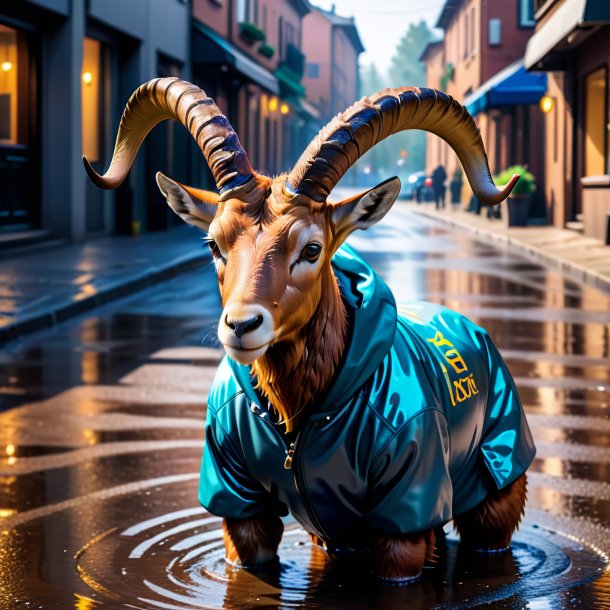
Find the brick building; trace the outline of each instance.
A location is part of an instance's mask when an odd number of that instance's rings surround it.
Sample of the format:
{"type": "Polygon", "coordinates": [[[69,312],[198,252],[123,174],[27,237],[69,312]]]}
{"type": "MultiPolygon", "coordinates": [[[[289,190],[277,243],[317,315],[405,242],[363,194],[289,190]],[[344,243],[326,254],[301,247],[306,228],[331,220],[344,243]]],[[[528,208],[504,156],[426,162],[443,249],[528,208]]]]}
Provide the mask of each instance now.
{"type": "MultiPolygon", "coordinates": [[[[531,0],[507,0],[503,2],[487,2],[483,0],[446,0],[436,25],[444,30],[442,42],[432,42],[424,51],[422,58],[426,63],[427,84],[432,87],[442,89],[466,106],[479,126],[488,155],[492,173],[498,172],[510,165],[518,163],[527,165],[536,176],[540,185],[532,212],[539,217],[545,214],[544,205],[543,138],[543,124],[538,103],[546,89],[545,76],[527,74],[521,61],[529,38],[533,32],[533,5],[531,0]]],[[[460,166],[456,156],[446,143],[430,133],[427,137],[426,170],[430,172],[441,163],[450,177],[460,166]]],[[[471,196],[465,184],[461,200],[466,200],[471,196]]]]}
{"type": "Polygon", "coordinates": [[[328,120],[338,113],[344,110],[358,99],[359,88],[358,77],[358,57],[364,50],[353,18],[348,18],[337,15],[334,11],[326,11],[312,6],[312,10],[303,21],[304,46],[303,50],[307,58],[306,69],[303,83],[307,90],[309,99],[319,108],[324,121],[328,120]]]}

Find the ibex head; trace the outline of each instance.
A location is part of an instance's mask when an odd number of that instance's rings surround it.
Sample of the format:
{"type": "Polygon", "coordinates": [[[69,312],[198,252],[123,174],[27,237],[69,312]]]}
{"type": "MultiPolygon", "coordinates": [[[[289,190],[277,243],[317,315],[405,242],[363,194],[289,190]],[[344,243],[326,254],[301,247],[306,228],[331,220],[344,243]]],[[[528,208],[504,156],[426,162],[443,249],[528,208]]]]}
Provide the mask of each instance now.
{"type": "Polygon", "coordinates": [[[194,189],[157,173],[158,186],[174,211],[186,221],[206,231],[217,270],[223,305],[218,334],[229,356],[242,363],[251,363],[263,356],[273,344],[294,341],[314,316],[326,290],[336,291],[336,284],[328,283],[332,255],[353,230],[367,228],[385,216],[399,194],[400,182],[395,177],[356,197],[339,203],[329,204],[326,199],[340,178],[361,155],[387,136],[408,128],[429,130],[446,140],[457,152],[475,194],[486,204],[495,204],[507,197],[516,182],[517,176],[501,191],[493,184],[478,129],[465,109],[446,94],[432,89],[405,88],[385,90],[358,102],[327,124],[311,142],[291,172],[272,179],[254,172],[229,122],[200,88],[178,79],[167,78],[150,81],[137,90],[128,103],[121,122],[111,166],[102,178],[84,161],[91,179],[101,188],[116,188],[124,179],[146,134],[159,122],[170,117],[179,120],[194,136],[212,171],[220,194],[194,189]]]}

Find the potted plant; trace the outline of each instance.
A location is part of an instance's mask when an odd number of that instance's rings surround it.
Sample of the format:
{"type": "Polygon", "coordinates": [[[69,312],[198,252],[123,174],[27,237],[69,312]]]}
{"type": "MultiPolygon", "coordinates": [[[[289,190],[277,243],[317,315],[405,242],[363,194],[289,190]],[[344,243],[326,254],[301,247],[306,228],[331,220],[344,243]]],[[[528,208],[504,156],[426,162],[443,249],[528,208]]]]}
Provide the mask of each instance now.
{"type": "Polygon", "coordinates": [[[458,168],[454,172],[450,184],[451,204],[459,204],[461,201],[461,194],[463,182],[462,174],[462,170],[458,168]]]}
{"type": "Polygon", "coordinates": [[[265,32],[261,29],[255,24],[250,22],[242,22],[239,24],[240,34],[243,40],[250,44],[260,41],[264,41],[266,37],[265,32]]]}
{"type": "Polygon", "coordinates": [[[508,199],[508,225],[522,227],[527,226],[527,222],[532,201],[532,197],[536,190],[536,181],[534,176],[529,172],[525,166],[518,165],[507,168],[495,177],[495,181],[498,186],[505,185],[508,183],[514,174],[518,174],[520,177],[508,199]]]}
{"type": "Polygon", "coordinates": [[[275,52],[275,50],[273,46],[267,43],[265,43],[258,48],[258,53],[268,58],[272,58],[275,52]]]}

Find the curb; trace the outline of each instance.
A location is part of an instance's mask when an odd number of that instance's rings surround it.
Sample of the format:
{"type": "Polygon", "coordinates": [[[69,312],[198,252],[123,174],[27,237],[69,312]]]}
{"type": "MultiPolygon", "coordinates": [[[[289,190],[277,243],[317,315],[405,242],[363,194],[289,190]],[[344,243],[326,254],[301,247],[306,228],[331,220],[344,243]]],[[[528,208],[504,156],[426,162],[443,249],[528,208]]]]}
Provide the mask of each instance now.
{"type": "Polygon", "coordinates": [[[13,341],[27,334],[53,326],[71,318],[113,301],[140,291],[187,271],[204,265],[211,258],[204,250],[196,253],[183,255],[165,264],[151,267],[143,271],[124,278],[100,289],[97,293],[82,299],[76,302],[68,301],[44,312],[39,312],[33,315],[14,322],[0,328],[0,341],[5,342],[13,341]]]}
{"type": "MultiPolygon", "coordinates": [[[[563,259],[536,246],[509,235],[487,231],[479,227],[471,225],[460,219],[434,213],[424,209],[412,209],[413,213],[451,225],[470,232],[486,243],[496,244],[502,242],[538,261],[551,265],[575,279],[610,294],[610,275],[605,275],[567,259],[563,259]]],[[[608,251],[610,261],[610,247],[608,251]]]]}

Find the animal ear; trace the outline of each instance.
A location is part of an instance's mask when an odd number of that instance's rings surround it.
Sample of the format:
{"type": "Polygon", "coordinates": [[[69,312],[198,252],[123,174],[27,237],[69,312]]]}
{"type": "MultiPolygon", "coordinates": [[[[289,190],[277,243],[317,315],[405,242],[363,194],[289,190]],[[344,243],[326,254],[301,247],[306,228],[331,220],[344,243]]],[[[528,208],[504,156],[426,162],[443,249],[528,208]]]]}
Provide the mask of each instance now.
{"type": "Polygon", "coordinates": [[[352,232],[357,229],[366,229],[381,220],[390,209],[398,196],[401,186],[400,179],[393,177],[365,192],[342,202],[332,205],[331,217],[335,227],[335,234],[340,243],[352,232]]]}
{"type": "Polygon", "coordinates": [[[161,192],[174,212],[188,223],[196,226],[207,232],[217,210],[217,206],[219,195],[210,191],[198,189],[184,185],[169,178],[160,172],[157,172],[156,177],[157,183],[161,192]]]}

